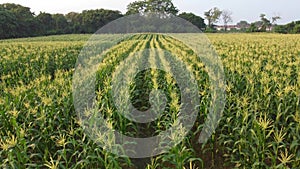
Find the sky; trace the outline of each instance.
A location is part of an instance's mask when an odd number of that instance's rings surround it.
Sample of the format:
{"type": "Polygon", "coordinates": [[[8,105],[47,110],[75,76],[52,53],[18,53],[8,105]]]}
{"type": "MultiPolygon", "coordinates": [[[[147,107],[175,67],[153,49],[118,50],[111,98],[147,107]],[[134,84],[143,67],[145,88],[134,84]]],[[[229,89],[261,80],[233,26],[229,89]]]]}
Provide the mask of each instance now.
{"type": "MultiPolygon", "coordinates": [[[[282,19],[278,21],[278,24],[285,24],[296,20],[300,20],[300,0],[173,0],[174,5],[182,12],[191,12],[204,18],[203,13],[214,7],[217,7],[222,10],[228,10],[232,11],[233,25],[241,20],[245,20],[249,22],[260,20],[259,15],[265,13],[267,18],[271,18],[272,16],[279,15],[282,19]]],[[[22,5],[31,8],[31,11],[38,15],[40,12],[56,13],[60,13],[65,14],[72,11],[76,12],[80,12],[84,10],[91,9],[98,9],[102,8],[107,9],[118,10],[125,14],[126,10],[126,6],[135,0],[47,0],[0,0],[0,4],[5,3],[14,3],[22,5]]],[[[217,23],[222,25],[222,22],[217,23]]]]}

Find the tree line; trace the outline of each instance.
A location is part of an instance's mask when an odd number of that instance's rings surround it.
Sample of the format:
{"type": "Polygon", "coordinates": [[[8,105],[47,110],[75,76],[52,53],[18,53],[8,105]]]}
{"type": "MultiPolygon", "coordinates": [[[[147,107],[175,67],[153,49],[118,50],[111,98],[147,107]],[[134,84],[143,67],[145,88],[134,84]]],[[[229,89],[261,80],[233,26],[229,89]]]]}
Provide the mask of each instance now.
{"type": "MultiPolygon", "coordinates": [[[[138,13],[143,14],[149,12],[155,13],[157,12],[174,15],[189,21],[203,31],[210,32],[216,32],[215,24],[222,20],[224,24],[225,31],[226,31],[228,23],[232,22],[232,12],[227,10],[222,11],[215,7],[205,12],[203,18],[192,13],[183,12],[179,14],[179,10],[172,2],[172,0],[144,0],[140,1],[136,1],[128,4],[127,11],[124,15],[119,11],[115,10],[101,9],[89,10],[85,10],[80,13],[76,12],[71,12],[67,14],[53,14],[41,12],[37,15],[32,12],[29,7],[25,7],[21,5],[10,3],[0,4],[0,39],[11,38],[15,38],[47,35],[64,34],[93,33],[103,26],[112,21],[127,15],[136,14],[138,13]],[[208,24],[206,25],[204,21],[206,19],[208,24]]],[[[279,16],[275,16],[270,19],[266,18],[266,15],[262,14],[260,16],[261,20],[250,24],[246,21],[241,21],[237,24],[241,29],[238,31],[251,32],[263,32],[272,27],[275,32],[284,33],[300,33],[300,21],[292,22],[286,25],[276,25],[276,21],[281,18],[279,16]]]]}
{"type": "Polygon", "coordinates": [[[49,35],[57,34],[84,33],[94,33],[97,29],[114,20],[123,16],[120,11],[109,10],[103,9],[90,10],[86,10],[81,13],[71,12],[65,15],[61,14],[52,14],[41,12],[37,15],[36,15],[29,10],[31,9],[17,4],[7,3],[0,5],[0,38],[14,38],[34,36],[49,35]]]}
{"type": "Polygon", "coordinates": [[[130,3],[127,7],[127,11],[124,15],[119,11],[115,10],[101,9],[89,10],[85,10],[80,13],[76,12],[70,12],[67,14],[52,14],[44,12],[41,12],[37,15],[31,12],[30,8],[17,4],[10,3],[0,4],[0,39],[38,36],[62,34],[72,34],[93,33],[103,26],[112,21],[127,15],[144,12],[155,12],[162,11],[165,13],[170,13],[189,21],[200,29],[204,30],[206,26],[204,22],[204,19],[192,13],[183,12],[178,15],[178,10],[170,0],[149,0],[145,1],[141,1],[130,3]]]}

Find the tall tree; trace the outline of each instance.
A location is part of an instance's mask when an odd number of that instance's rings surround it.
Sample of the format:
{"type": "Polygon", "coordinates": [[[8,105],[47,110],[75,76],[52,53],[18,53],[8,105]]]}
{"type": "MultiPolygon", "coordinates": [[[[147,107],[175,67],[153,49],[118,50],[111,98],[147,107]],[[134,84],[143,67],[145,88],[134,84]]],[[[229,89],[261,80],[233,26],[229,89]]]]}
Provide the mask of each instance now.
{"type": "Polygon", "coordinates": [[[222,14],[222,18],[224,25],[225,31],[227,31],[227,27],[228,23],[233,22],[232,17],[232,12],[228,10],[223,10],[221,16],[222,14]]]}
{"type": "Polygon", "coordinates": [[[260,31],[265,32],[266,30],[266,28],[270,28],[272,24],[271,24],[270,20],[267,19],[265,14],[261,14],[260,16],[262,23],[263,23],[261,29],[260,27],[260,31]]]}
{"type": "Polygon", "coordinates": [[[141,1],[137,1],[130,3],[127,7],[127,11],[126,13],[127,15],[134,14],[138,13],[143,14],[147,12],[160,13],[178,15],[176,14],[180,11],[174,5],[172,2],[172,0],[145,0],[141,1]]]}
{"type": "Polygon", "coordinates": [[[214,9],[211,9],[204,13],[205,17],[208,21],[208,27],[211,28],[212,28],[212,24],[215,23],[217,23],[222,13],[223,12],[216,7],[212,8],[214,9]]]}
{"type": "Polygon", "coordinates": [[[126,15],[136,14],[138,13],[142,13],[144,12],[146,8],[146,4],[145,1],[134,1],[127,5],[127,10],[126,15]]]}
{"type": "Polygon", "coordinates": [[[188,13],[184,12],[180,14],[179,13],[178,17],[182,18],[190,22],[194,25],[198,27],[199,29],[203,29],[207,26],[206,25],[203,18],[192,13],[188,13]]]}
{"type": "Polygon", "coordinates": [[[146,12],[162,13],[169,14],[177,15],[177,14],[179,11],[174,5],[172,2],[172,0],[147,0],[146,3],[147,5],[146,12]]]}
{"type": "Polygon", "coordinates": [[[272,20],[271,23],[272,25],[276,24],[276,22],[280,19],[282,18],[278,15],[274,16],[270,19],[272,20]]]}

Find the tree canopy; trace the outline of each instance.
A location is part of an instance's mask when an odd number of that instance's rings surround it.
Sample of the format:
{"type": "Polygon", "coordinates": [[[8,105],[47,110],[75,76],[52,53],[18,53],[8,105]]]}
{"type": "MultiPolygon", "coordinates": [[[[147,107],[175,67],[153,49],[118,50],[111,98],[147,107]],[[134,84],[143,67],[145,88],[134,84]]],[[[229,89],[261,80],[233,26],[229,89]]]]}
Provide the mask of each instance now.
{"type": "Polygon", "coordinates": [[[203,18],[192,13],[188,13],[184,12],[180,14],[179,13],[178,17],[182,18],[190,22],[194,25],[198,27],[198,28],[202,30],[205,29],[206,25],[203,18]]]}
{"type": "Polygon", "coordinates": [[[172,2],[172,0],[145,0],[141,1],[136,1],[131,3],[127,6],[127,10],[126,15],[141,13],[139,14],[143,14],[147,12],[158,13],[170,14],[177,15],[177,13],[180,11],[174,5],[172,2]]]}
{"type": "Polygon", "coordinates": [[[81,13],[70,12],[66,15],[60,14],[53,14],[42,12],[36,15],[30,11],[30,8],[15,4],[11,3],[0,4],[0,39],[9,38],[14,38],[35,36],[46,35],[58,34],[75,33],[93,33],[106,24],[110,22],[123,16],[120,11],[109,10],[103,9],[90,10],[86,10],[81,13]]]}
{"type": "Polygon", "coordinates": [[[1,34],[1,38],[16,37],[22,37],[26,35],[32,36],[36,35],[36,33],[38,30],[38,24],[36,20],[35,19],[34,15],[30,10],[30,8],[15,4],[11,3],[0,4],[0,10],[2,15],[0,17],[2,25],[2,31],[6,34],[7,32],[7,35],[1,34]]]}
{"type": "Polygon", "coordinates": [[[122,15],[119,11],[115,11],[102,9],[98,9],[94,10],[87,10],[83,11],[81,15],[82,19],[82,23],[81,23],[83,27],[83,31],[87,33],[92,33],[96,32],[99,28],[114,20],[119,18],[123,16],[122,15]]]}
{"type": "Polygon", "coordinates": [[[213,8],[205,12],[204,13],[205,17],[208,21],[208,27],[211,28],[212,28],[213,23],[217,23],[222,13],[223,12],[216,7],[213,8]]]}

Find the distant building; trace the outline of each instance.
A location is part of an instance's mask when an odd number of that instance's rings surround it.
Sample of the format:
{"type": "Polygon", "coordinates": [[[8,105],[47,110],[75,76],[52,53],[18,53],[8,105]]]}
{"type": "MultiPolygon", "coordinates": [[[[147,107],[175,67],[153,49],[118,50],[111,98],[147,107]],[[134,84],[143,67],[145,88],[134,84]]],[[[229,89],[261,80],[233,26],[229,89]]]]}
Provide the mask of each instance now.
{"type": "Polygon", "coordinates": [[[274,27],[275,26],[270,26],[272,27],[268,27],[267,26],[266,31],[273,31],[274,27]]]}
{"type": "MultiPolygon", "coordinates": [[[[246,25],[242,26],[238,25],[227,25],[227,31],[234,30],[244,30],[249,28],[250,26],[251,25],[246,25]]],[[[218,31],[223,31],[225,30],[225,26],[223,25],[214,25],[214,28],[218,31]]],[[[269,26],[271,27],[266,27],[266,31],[273,31],[274,27],[275,26],[269,26]]],[[[258,30],[261,30],[263,26],[258,24],[256,24],[258,30]]]]}
{"type": "MultiPolygon", "coordinates": [[[[242,28],[237,25],[228,25],[226,26],[228,31],[233,30],[239,30],[242,28]]],[[[214,28],[219,31],[224,30],[225,30],[225,26],[223,25],[215,25],[215,27],[214,28]]]]}

